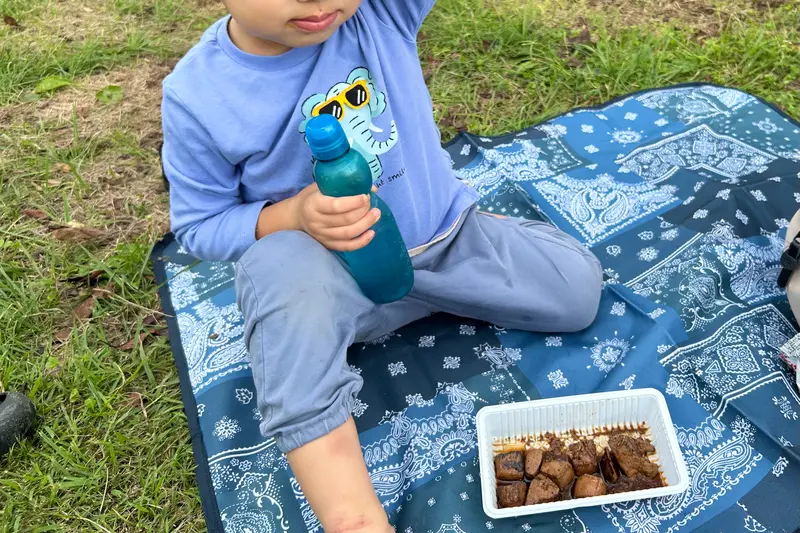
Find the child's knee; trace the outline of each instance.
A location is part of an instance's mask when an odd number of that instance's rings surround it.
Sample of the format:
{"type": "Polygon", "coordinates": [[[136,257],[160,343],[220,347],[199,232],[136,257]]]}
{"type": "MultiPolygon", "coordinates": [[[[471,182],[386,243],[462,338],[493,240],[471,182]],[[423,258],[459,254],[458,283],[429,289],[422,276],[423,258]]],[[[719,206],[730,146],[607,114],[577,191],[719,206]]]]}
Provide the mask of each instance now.
{"type": "Polygon", "coordinates": [[[301,331],[313,324],[323,324],[327,321],[333,321],[341,302],[342,287],[352,282],[346,271],[333,254],[305,233],[297,232],[280,232],[263,239],[254,245],[236,266],[235,280],[238,305],[244,316],[244,340],[249,349],[252,335],[258,324],[265,321],[270,322],[269,330],[301,331]]]}
{"type": "Polygon", "coordinates": [[[240,308],[246,315],[267,304],[271,307],[286,307],[285,311],[318,307],[331,298],[330,286],[335,283],[347,282],[345,270],[333,254],[307,234],[297,231],[282,231],[260,240],[247,252],[236,266],[236,288],[240,308]]]}
{"type": "Polygon", "coordinates": [[[598,310],[603,286],[602,279],[602,269],[598,260],[588,252],[583,261],[577,262],[573,266],[559,298],[559,315],[560,331],[565,332],[581,331],[592,324],[596,317],[598,310]]]}

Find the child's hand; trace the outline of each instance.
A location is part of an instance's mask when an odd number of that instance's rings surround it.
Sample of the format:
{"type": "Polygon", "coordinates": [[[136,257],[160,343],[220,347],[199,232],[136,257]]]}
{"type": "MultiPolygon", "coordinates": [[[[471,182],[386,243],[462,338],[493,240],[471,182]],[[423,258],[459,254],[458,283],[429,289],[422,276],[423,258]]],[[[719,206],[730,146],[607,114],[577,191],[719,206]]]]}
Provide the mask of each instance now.
{"type": "Polygon", "coordinates": [[[370,209],[370,201],[368,195],[335,198],[323,195],[316,184],[312,184],[299,193],[296,198],[297,218],[300,228],[328,249],[342,252],[357,250],[364,247],[371,241],[375,234],[370,228],[377,222],[381,214],[378,209],[370,209]]]}

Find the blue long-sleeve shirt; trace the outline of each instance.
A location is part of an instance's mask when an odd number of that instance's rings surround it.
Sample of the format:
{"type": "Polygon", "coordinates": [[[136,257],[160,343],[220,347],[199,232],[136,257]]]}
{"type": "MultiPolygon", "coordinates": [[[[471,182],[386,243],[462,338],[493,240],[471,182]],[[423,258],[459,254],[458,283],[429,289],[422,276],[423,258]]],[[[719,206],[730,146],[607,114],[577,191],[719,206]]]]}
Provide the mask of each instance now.
{"type": "Polygon", "coordinates": [[[338,117],[353,145],[368,160],[381,196],[391,209],[409,249],[425,244],[448,229],[476,199],[476,193],[456,179],[433,118],[432,107],[417,54],[416,35],[434,0],[365,0],[357,13],[321,45],[295,49],[278,56],[255,56],[237,49],[227,32],[228,16],[213,25],[164,82],[163,118],[165,171],[170,183],[170,209],[172,229],[180,243],[196,257],[207,260],[237,260],[255,241],[256,222],[264,206],[292,197],[312,182],[312,155],[304,139],[305,123],[315,114],[328,113],[338,117]]]}

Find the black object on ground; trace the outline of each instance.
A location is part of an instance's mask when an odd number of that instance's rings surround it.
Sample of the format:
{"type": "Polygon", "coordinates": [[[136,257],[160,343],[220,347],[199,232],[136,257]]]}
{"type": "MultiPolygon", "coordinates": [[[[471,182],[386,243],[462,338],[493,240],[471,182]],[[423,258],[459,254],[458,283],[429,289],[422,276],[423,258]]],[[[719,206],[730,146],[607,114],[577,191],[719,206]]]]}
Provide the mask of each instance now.
{"type": "Polygon", "coordinates": [[[25,437],[32,429],[35,417],[35,407],[28,397],[22,394],[15,392],[8,392],[4,393],[0,393],[0,456],[5,455],[17,441],[25,437]]]}

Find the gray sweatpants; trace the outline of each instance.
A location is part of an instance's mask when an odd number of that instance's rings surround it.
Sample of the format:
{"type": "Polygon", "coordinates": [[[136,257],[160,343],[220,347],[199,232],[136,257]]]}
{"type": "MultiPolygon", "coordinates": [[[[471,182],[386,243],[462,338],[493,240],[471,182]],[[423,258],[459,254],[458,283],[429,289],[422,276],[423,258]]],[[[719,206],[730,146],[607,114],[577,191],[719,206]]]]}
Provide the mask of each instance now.
{"type": "Polygon", "coordinates": [[[584,329],[593,321],[598,308],[602,284],[602,272],[598,259],[571,237],[549,225],[517,219],[501,219],[472,210],[465,213],[454,232],[413,258],[415,282],[412,292],[404,300],[378,306],[365,297],[338,258],[305,233],[289,231],[276,233],[258,241],[242,258],[236,268],[237,301],[245,317],[244,340],[250,354],[264,436],[277,438],[278,445],[285,453],[331,432],[348,419],[351,402],[363,385],[362,377],[350,371],[346,358],[347,349],[352,343],[370,340],[437,311],[488,321],[507,328],[544,332],[566,332],[584,329]]]}

